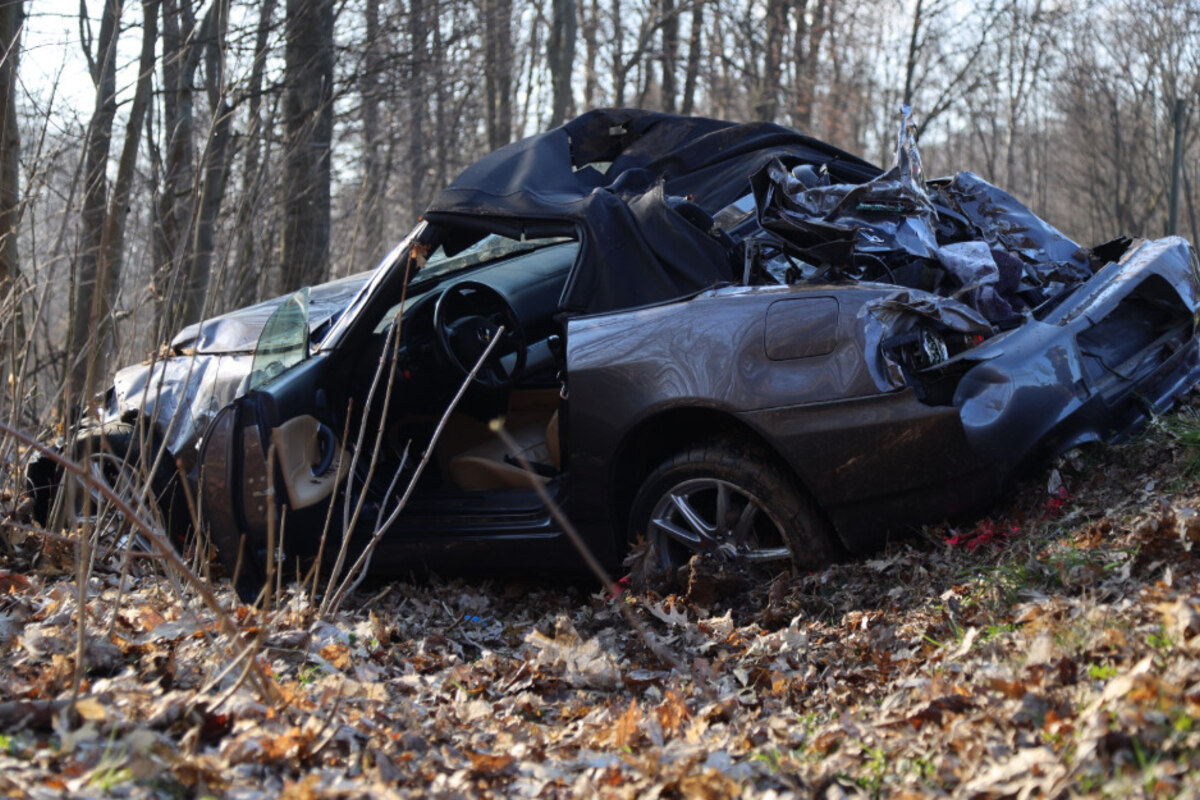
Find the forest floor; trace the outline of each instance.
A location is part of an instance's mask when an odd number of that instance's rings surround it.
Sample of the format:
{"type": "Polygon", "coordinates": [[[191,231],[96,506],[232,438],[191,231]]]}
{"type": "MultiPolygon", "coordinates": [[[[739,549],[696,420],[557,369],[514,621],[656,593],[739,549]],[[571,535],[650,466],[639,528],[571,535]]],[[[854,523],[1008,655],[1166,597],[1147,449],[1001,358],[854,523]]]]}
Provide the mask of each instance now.
{"type": "Polygon", "coordinates": [[[1200,402],[1194,399],[1129,443],[1074,452],[1029,480],[989,517],[963,525],[931,527],[876,554],[810,574],[752,581],[695,563],[670,596],[627,588],[616,598],[587,589],[440,580],[374,586],[323,620],[301,594],[289,594],[270,615],[240,608],[223,582],[217,592],[238,632],[232,639],[191,591],[151,574],[120,593],[120,575],[98,571],[89,586],[85,675],[79,699],[72,700],[77,610],[70,543],[8,530],[0,574],[0,794],[10,797],[292,797],[486,796],[819,797],[1154,795],[1200,791],[1200,562],[1200,402]],[[621,606],[639,618],[654,646],[630,627],[621,606]]]}

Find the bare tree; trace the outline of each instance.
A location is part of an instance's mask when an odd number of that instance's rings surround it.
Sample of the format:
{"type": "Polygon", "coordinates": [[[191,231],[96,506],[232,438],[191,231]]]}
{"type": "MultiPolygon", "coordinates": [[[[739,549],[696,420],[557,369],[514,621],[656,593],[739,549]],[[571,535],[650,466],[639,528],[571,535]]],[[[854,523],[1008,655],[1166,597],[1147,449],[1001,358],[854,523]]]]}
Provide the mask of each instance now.
{"type": "Polygon", "coordinates": [[[512,140],[512,80],[513,58],[512,21],[512,0],[482,0],[484,16],[484,51],[485,101],[488,149],[495,149],[512,140]]]}
{"type": "Polygon", "coordinates": [[[285,222],[282,246],[281,289],[288,291],[319,282],[327,272],[331,239],[330,192],[333,125],[333,81],[334,59],[333,36],[334,13],[333,0],[286,0],[287,20],[285,54],[286,85],[284,103],[286,145],[283,189],[285,222]]]}
{"type": "Polygon", "coordinates": [[[90,399],[98,375],[112,351],[113,333],[112,310],[120,280],[124,246],[125,222],[132,189],[141,130],[149,101],[157,38],[159,3],[155,0],[143,2],[143,34],[138,76],[116,175],[110,196],[106,173],[116,107],[115,70],[117,32],[122,0],[105,0],[96,52],[85,47],[96,91],[96,108],[89,126],[86,150],[85,189],[69,351],[72,360],[66,402],[90,399]]]}
{"type": "Polygon", "coordinates": [[[201,31],[204,48],[205,77],[206,93],[213,117],[202,161],[203,168],[198,207],[188,254],[187,279],[182,315],[184,324],[199,320],[205,308],[215,248],[215,228],[224,197],[231,147],[233,113],[226,84],[225,43],[229,18],[229,0],[217,0],[210,7],[201,31]]]}
{"type": "Polygon", "coordinates": [[[574,66],[577,26],[577,15],[575,9],[575,0],[551,0],[552,12],[549,38],[547,42],[547,62],[552,84],[552,107],[548,127],[553,128],[559,126],[565,121],[572,106],[572,74],[574,66]]]}
{"type": "MultiPolygon", "coordinates": [[[[253,216],[259,212],[265,179],[262,148],[263,133],[272,126],[264,124],[263,114],[264,80],[265,65],[268,53],[268,41],[277,0],[262,0],[255,30],[251,71],[246,89],[248,119],[243,137],[242,181],[237,207],[237,269],[233,276],[231,297],[237,300],[251,300],[259,282],[256,273],[261,257],[261,227],[253,224],[253,216]]],[[[274,281],[267,281],[267,287],[274,287],[274,281]]]]}
{"type": "Polygon", "coordinates": [[[703,39],[703,18],[705,5],[704,0],[697,0],[692,7],[689,40],[681,112],[686,115],[691,114],[695,106],[695,98],[702,55],[703,39]]]}
{"type": "MultiPolygon", "coordinates": [[[[21,32],[24,21],[24,0],[0,0],[0,299],[8,298],[20,273],[18,234],[21,211],[19,179],[20,173],[20,133],[17,114],[17,81],[21,32]]],[[[13,332],[20,337],[20,327],[13,332]]]]}
{"type": "MultiPolygon", "coordinates": [[[[161,106],[163,136],[165,140],[162,157],[155,159],[156,169],[161,161],[161,188],[158,192],[152,247],[156,273],[152,280],[159,303],[160,326],[164,333],[182,317],[185,243],[192,216],[195,177],[193,87],[200,52],[194,40],[195,22],[190,0],[163,0],[161,48],[163,52],[161,106]]],[[[158,150],[151,131],[148,136],[152,150],[158,150]]]]}
{"type": "Polygon", "coordinates": [[[666,112],[674,113],[677,107],[676,96],[676,74],[679,46],[679,18],[676,12],[675,0],[660,0],[661,12],[663,22],[661,30],[662,48],[661,58],[662,74],[660,85],[660,108],[666,112]]]}

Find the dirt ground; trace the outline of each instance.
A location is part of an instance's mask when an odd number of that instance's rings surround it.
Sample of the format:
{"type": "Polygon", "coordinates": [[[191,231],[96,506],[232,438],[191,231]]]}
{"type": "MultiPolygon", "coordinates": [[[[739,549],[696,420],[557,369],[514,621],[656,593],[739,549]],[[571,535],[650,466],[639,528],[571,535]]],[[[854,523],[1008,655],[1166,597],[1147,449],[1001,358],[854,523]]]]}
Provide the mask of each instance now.
{"type": "Polygon", "coordinates": [[[192,590],[155,573],[124,582],[116,571],[98,569],[88,585],[84,681],[72,700],[78,613],[71,541],[7,529],[0,580],[0,792],[7,797],[206,797],[574,796],[732,797],[1172,795],[1200,791],[1200,561],[1192,554],[1200,539],[1200,403],[1193,401],[1129,443],[1074,452],[1032,478],[989,517],[961,525],[929,528],[874,555],[811,574],[758,578],[697,561],[674,580],[674,594],[625,587],[616,598],[586,589],[445,580],[372,586],[325,619],[294,589],[268,614],[240,607],[224,582],[216,584],[225,623],[192,590]],[[631,628],[621,606],[639,620],[650,639],[631,628]]]}

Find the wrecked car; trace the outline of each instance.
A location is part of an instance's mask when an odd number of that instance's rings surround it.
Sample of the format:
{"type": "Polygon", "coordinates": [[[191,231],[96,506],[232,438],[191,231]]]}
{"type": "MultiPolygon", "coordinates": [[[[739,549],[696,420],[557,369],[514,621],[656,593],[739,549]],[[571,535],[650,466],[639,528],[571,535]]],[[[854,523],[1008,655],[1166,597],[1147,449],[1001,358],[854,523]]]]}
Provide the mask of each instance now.
{"type": "Polygon", "coordinates": [[[633,110],[596,110],[555,129],[501,148],[462,172],[376,270],[203,322],[180,333],[163,358],[118,372],[95,421],[82,433],[105,458],[103,473],[139,468],[126,455],[136,440],[150,454],[162,525],[181,535],[189,520],[172,485],[186,480],[204,528],[244,594],[252,594],[266,572],[268,536],[278,534],[283,562],[314,557],[323,530],[359,541],[384,530],[372,563],[377,572],[518,570],[558,575],[581,561],[537,492],[549,492],[603,564],[616,568],[634,540],[647,539],[655,565],[668,569],[703,551],[750,562],[816,567],[846,551],[867,552],[906,527],[981,509],[1029,466],[1082,443],[1119,438],[1192,386],[1198,378],[1196,256],[1181,237],[1080,247],[1005,192],[969,172],[926,182],[907,116],[901,125],[895,166],[886,171],[822,142],[769,123],[740,124],[633,110]],[[498,418],[517,446],[506,446],[489,422],[498,418]],[[468,375],[470,381],[451,415],[442,414],[468,375]]]}

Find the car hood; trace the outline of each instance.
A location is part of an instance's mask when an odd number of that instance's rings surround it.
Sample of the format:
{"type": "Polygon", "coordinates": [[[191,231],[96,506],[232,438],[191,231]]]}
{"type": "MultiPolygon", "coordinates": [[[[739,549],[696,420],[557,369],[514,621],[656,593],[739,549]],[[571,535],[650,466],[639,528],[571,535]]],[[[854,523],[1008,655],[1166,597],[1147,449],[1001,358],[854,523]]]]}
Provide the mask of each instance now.
{"type": "MultiPolygon", "coordinates": [[[[285,295],[191,325],[179,332],[169,345],[176,355],[253,353],[260,334],[268,319],[289,295],[285,295]]],[[[325,329],[326,324],[347,307],[369,279],[371,270],[314,286],[309,289],[309,333],[318,334],[325,329]]]]}

